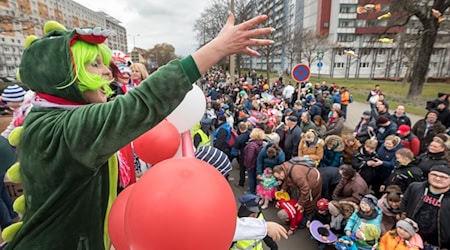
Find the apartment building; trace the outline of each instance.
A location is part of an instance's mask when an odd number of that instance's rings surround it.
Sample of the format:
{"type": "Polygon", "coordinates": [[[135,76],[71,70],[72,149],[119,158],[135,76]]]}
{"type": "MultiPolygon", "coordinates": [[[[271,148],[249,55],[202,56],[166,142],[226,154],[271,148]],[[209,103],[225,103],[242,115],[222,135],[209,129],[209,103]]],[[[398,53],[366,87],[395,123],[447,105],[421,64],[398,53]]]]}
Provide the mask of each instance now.
{"type": "Polygon", "coordinates": [[[76,27],[101,27],[115,31],[115,36],[110,37],[107,41],[108,46],[114,50],[127,51],[126,29],[120,23],[120,21],[103,12],[97,12],[89,9],[80,4],[70,0],[2,0],[0,3],[0,76],[15,76],[17,68],[20,64],[21,55],[24,49],[24,41],[26,37],[33,34],[39,36],[43,36],[43,26],[47,20],[53,20],[57,21],[70,29],[76,27]]]}
{"type": "MultiPolygon", "coordinates": [[[[387,19],[378,20],[379,16],[388,12],[391,0],[376,0],[380,10],[357,14],[357,8],[365,5],[368,1],[360,0],[253,0],[250,4],[254,6],[255,14],[267,14],[269,18],[266,24],[277,29],[273,37],[275,41],[271,55],[268,59],[262,56],[256,59],[246,58],[243,66],[264,70],[269,62],[272,72],[290,72],[292,64],[303,63],[308,63],[305,59],[291,53],[293,44],[294,32],[299,29],[312,30],[317,34],[328,35],[328,41],[316,47],[316,51],[310,51],[321,53],[319,57],[315,56],[309,66],[313,75],[320,74],[324,76],[338,78],[403,78],[411,67],[419,40],[413,36],[421,26],[418,20],[413,17],[406,27],[397,27],[386,30],[389,24],[387,19]],[[377,40],[381,38],[393,39],[394,43],[382,43],[377,40]],[[345,51],[352,51],[358,56],[351,56],[345,51]],[[317,65],[323,65],[320,69],[317,65]]],[[[434,45],[433,52],[429,66],[428,77],[450,77],[450,27],[439,32],[437,41],[434,45]]],[[[441,25],[446,25],[444,21],[441,25]]]]}

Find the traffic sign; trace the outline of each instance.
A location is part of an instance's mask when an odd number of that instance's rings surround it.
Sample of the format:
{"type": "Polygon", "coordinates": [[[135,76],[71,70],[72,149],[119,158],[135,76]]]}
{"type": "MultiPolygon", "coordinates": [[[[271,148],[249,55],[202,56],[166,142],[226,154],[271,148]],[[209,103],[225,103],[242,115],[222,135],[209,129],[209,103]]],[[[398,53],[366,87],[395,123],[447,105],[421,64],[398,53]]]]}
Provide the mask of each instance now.
{"type": "Polygon", "coordinates": [[[320,60],[317,64],[318,69],[319,68],[322,68],[323,66],[323,62],[321,61],[320,60]]]}
{"type": "Polygon", "coordinates": [[[298,82],[303,82],[309,79],[310,75],[310,71],[309,67],[305,64],[297,64],[293,69],[291,73],[292,78],[298,82]]]}

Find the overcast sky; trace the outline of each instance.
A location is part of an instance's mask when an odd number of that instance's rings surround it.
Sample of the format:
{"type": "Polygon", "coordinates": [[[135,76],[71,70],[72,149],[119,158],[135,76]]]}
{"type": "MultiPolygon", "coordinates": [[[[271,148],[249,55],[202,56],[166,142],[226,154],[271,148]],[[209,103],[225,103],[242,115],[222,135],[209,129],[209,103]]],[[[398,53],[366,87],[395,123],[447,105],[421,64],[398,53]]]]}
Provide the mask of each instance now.
{"type": "Polygon", "coordinates": [[[133,46],[133,36],[134,38],[136,47],[147,49],[153,48],[155,44],[166,43],[173,45],[175,48],[175,54],[185,56],[195,52],[197,43],[193,29],[195,21],[211,2],[210,0],[74,0],[77,2],[95,11],[103,11],[121,21],[123,26],[126,28],[128,36],[128,47],[130,50],[133,46]]]}

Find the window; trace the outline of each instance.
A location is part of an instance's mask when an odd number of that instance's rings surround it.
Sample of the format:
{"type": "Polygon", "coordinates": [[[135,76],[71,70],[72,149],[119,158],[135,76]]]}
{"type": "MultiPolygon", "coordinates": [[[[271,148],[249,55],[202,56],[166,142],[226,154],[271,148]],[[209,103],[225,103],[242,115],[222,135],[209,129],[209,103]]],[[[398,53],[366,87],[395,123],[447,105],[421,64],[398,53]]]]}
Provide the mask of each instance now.
{"type": "Polygon", "coordinates": [[[365,56],[370,55],[370,49],[360,49],[359,54],[361,56],[365,56]]]}
{"type": "Polygon", "coordinates": [[[338,34],[337,41],[340,42],[351,42],[355,41],[355,34],[338,34]]]}
{"type": "Polygon", "coordinates": [[[6,57],[6,61],[11,61],[13,59],[10,57],[6,57]]]}
{"type": "Polygon", "coordinates": [[[6,52],[9,52],[9,48],[4,48],[5,53],[6,52]]]}
{"type": "Polygon", "coordinates": [[[334,63],[334,68],[344,68],[344,63],[342,62],[337,62],[339,63],[334,63]]]}
{"type": "Polygon", "coordinates": [[[355,20],[351,19],[340,19],[338,25],[338,27],[346,28],[349,27],[355,27],[355,20]]]}
{"type": "Polygon", "coordinates": [[[340,7],[340,13],[356,13],[356,11],[357,5],[355,4],[341,4],[340,7]]]}
{"type": "Polygon", "coordinates": [[[380,26],[378,19],[374,19],[376,20],[367,20],[367,27],[375,27],[380,26]]]}
{"type": "Polygon", "coordinates": [[[15,41],[15,39],[11,39],[11,42],[14,43],[15,41]]]}
{"type": "Polygon", "coordinates": [[[368,68],[370,64],[369,62],[362,62],[364,63],[359,63],[359,67],[362,68],[368,68]]]}
{"type": "Polygon", "coordinates": [[[378,49],[377,51],[377,55],[385,55],[386,54],[386,50],[384,49],[378,49]]]}
{"type": "Polygon", "coordinates": [[[356,20],[356,27],[365,27],[366,25],[366,20],[356,20]]]}
{"type": "Polygon", "coordinates": [[[379,62],[379,63],[376,64],[376,67],[379,68],[383,68],[384,67],[384,63],[379,62]]]}
{"type": "Polygon", "coordinates": [[[344,55],[344,49],[338,49],[337,51],[337,55],[344,55]]]}

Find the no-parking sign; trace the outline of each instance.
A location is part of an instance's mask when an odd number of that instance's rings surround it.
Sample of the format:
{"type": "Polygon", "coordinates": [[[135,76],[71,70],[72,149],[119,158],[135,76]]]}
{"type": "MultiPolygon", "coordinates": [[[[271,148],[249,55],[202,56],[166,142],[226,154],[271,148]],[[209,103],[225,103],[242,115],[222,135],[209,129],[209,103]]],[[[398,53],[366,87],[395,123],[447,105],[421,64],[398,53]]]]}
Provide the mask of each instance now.
{"type": "Polygon", "coordinates": [[[309,67],[305,64],[300,63],[302,64],[297,64],[293,69],[291,73],[292,78],[298,82],[303,82],[308,80],[310,76],[310,71],[309,67]]]}

